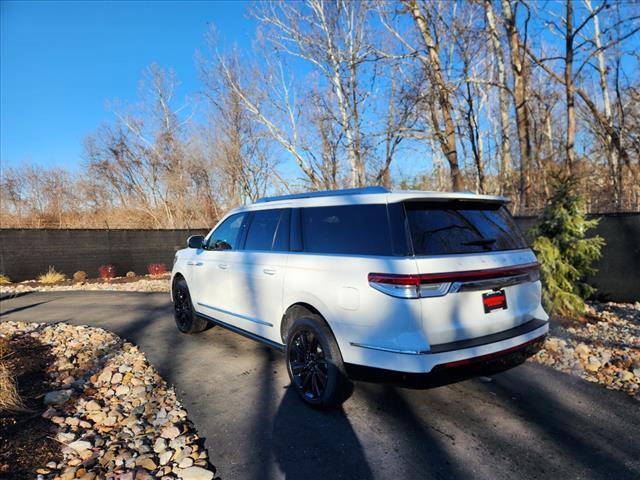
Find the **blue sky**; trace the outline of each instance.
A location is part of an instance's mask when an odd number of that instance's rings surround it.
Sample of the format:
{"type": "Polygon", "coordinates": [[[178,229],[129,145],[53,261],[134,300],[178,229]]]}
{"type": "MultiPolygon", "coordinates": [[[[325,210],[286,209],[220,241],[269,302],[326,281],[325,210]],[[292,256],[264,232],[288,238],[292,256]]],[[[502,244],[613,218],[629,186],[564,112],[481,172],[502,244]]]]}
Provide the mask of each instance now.
{"type": "Polygon", "coordinates": [[[3,2],[1,6],[0,80],[0,160],[3,166],[17,165],[25,160],[42,165],[59,165],[74,169],[81,164],[83,139],[102,123],[114,119],[105,104],[109,100],[118,99],[124,102],[136,102],[138,86],[144,68],[155,62],[165,68],[173,68],[180,83],[177,98],[197,91],[200,87],[195,59],[195,49],[205,49],[204,37],[211,24],[215,25],[218,39],[226,45],[249,46],[255,29],[254,22],[246,18],[247,3],[227,1],[207,2],[25,2],[3,2]]]}

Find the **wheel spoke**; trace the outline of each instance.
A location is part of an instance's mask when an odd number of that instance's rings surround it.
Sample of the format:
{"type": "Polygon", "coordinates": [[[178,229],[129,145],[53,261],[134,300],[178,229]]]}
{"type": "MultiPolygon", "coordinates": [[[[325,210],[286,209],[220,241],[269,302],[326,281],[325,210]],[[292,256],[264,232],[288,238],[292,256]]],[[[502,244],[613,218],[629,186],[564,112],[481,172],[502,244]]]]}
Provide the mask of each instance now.
{"type": "Polygon", "coordinates": [[[298,375],[303,371],[305,367],[303,363],[297,361],[293,361],[292,363],[291,361],[291,370],[293,375],[298,375]]]}
{"type": "Polygon", "coordinates": [[[315,371],[311,373],[311,386],[313,395],[317,397],[320,397],[320,389],[317,380],[317,376],[315,371]]]}
{"type": "Polygon", "coordinates": [[[326,385],[327,381],[327,375],[318,367],[317,366],[315,372],[320,383],[322,389],[324,389],[326,385]]]}

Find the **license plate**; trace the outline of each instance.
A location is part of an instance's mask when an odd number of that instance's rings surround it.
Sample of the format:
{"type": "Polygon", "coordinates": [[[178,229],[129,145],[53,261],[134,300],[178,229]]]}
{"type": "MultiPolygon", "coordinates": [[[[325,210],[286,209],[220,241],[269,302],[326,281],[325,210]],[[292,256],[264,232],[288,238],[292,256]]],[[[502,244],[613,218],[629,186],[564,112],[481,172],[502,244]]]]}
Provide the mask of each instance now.
{"type": "Polygon", "coordinates": [[[486,293],[482,295],[482,299],[485,313],[489,313],[495,310],[502,309],[507,309],[507,304],[506,295],[504,290],[500,290],[496,292],[486,293]]]}

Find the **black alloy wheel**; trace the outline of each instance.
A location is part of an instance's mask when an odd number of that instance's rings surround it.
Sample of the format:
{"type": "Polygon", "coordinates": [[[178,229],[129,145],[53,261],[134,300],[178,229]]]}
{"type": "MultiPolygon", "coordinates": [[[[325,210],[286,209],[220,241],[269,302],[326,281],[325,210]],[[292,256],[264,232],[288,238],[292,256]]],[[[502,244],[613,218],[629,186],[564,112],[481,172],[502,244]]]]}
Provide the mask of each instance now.
{"type": "Polygon", "coordinates": [[[188,292],[182,288],[178,288],[175,293],[174,298],[174,306],[176,323],[179,329],[182,330],[188,329],[193,314],[188,292]]]}
{"type": "Polygon", "coordinates": [[[182,277],[175,282],[173,289],[174,315],[175,321],[178,328],[181,332],[191,334],[201,332],[209,327],[209,322],[199,317],[194,310],[189,291],[185,280],[182,277]]]}
{"type": "Polygon", "coordinates": [[[322,347],[315,333],[308,329],[300,329],[295,332],[291,340],[292,347],[289,351],[288,360],[289,367],[294,384],[300,393],[308,400],[313,402],[322,400],[328,381],[328,364],[322,347]]]}

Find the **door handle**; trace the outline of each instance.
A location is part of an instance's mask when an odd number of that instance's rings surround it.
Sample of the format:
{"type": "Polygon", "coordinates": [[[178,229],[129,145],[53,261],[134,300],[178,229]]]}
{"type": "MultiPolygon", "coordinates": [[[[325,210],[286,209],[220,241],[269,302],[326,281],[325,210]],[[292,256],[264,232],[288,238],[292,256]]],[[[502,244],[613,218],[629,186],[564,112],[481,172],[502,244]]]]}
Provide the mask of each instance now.
{"type": "Polygon", "coordinates": [[[187,265],[198,266],[202,266],[203,264],[203,262],[199,262],[189,261],[188,260],[187,265]]]}
{"type": "Polygon", "coordinates": [[[265,274],[269,275],[273,275],[278,271],[274,268],[264,268],[263,271],[265,274]]]}
{"type": "Polygon", "coordinates": [[[223,270],[228,268],[228,264],[221,264],[223,263],[219,264],[218,263],[218,267],[223,270]]]}

